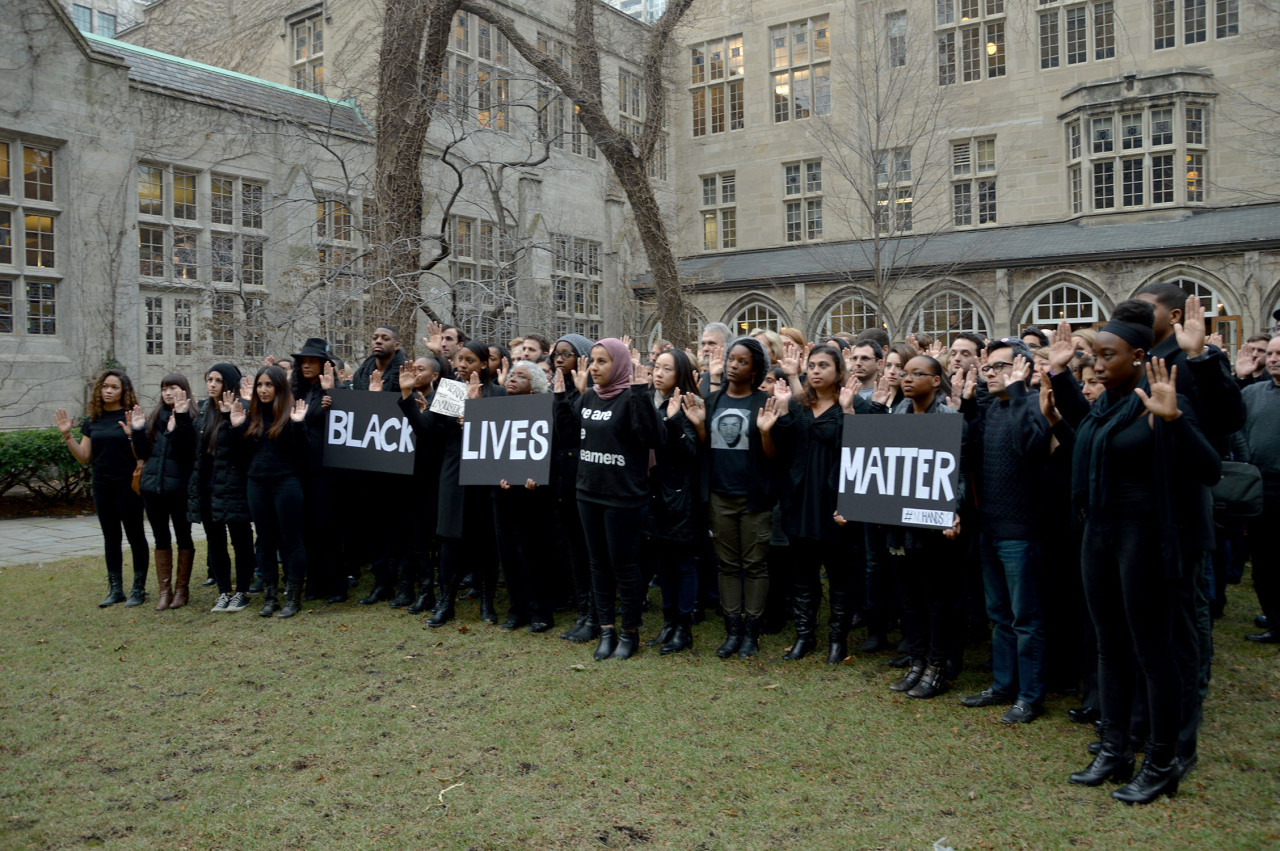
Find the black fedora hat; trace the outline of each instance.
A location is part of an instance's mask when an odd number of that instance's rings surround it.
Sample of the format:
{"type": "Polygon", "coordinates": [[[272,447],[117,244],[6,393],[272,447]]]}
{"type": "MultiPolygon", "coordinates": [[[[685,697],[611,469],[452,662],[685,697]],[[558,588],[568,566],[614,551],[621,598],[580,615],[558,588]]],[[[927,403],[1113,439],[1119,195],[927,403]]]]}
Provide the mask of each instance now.
{"type": "Polygon", "coordinates": [[[304,357],[317,357],[332,363],[335,357],[331,353],[329,345],[325,339],[316,337],[312,337],[307,339],[299,352],[290,355],[294,360],[304,357]]]}

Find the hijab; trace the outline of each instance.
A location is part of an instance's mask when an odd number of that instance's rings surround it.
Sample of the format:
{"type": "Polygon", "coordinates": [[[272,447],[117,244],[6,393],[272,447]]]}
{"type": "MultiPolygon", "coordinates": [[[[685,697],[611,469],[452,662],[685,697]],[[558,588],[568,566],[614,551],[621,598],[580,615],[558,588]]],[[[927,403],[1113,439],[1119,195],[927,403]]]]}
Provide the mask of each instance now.
{"type": "Polygon", "coordinates": [[[633,368],[628,347],[616,338],[606,338],[598,341],[595,345],[604,347],[612,360],[612,370],[607,381],[594,387],[597,394],[603,399],[611,399],[619,395],[627,389],[631,383],[633,368]]]}

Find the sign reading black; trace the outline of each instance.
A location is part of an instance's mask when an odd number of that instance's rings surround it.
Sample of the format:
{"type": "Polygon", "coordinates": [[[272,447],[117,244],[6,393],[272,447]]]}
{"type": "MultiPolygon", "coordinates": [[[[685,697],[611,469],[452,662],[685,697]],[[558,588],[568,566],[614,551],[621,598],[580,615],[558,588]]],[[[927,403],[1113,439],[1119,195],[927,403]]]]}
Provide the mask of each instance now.
{"type": "Polygon", "coordinates": [[[415,439],[410,426],[397,405],[400,394],[336,389],[329,392],[332,400],[325,431],[323,462],[326,467],[413,475],[415,439]]]}
{"type": "Polygon", "coordinates": [[[550,393],[473,399],[466,401],[459,480],[460,485],[497,485],[504,479],[513,487],[522,487],[529,478],[541,486],[549,483],[551,464],[552,414],[553,399],[550,393]]]}
{"type": "Polygon", "coordinates": [[[946,529],[953,524],[957,496],[963,417],[938,414],[901,416],[849,415],[844,416],[842,447],[838,472],[838,512],[849,521],[946,529]]]}

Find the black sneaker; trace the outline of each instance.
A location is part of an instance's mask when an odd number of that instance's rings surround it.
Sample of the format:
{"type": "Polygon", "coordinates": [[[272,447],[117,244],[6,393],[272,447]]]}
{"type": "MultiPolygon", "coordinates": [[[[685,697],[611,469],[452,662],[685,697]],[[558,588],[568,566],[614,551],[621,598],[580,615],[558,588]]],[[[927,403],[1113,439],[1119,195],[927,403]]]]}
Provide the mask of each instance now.
{"type": "Polygon", "coordinates": [[[1014,699],[1012,695],[997,692],[989,688],[984,690],[979,694],[962,697],[959,702],[966,707],[979,708],[1013,703],[1014,699]]]}
{"type": "Polygon", "coordinates": [[[1024,724],[1032,722],[1042,714],[1042,710],[1020,701],[1018,701],[999,718],[1001,722],[1007,724],[1024,724]]]}

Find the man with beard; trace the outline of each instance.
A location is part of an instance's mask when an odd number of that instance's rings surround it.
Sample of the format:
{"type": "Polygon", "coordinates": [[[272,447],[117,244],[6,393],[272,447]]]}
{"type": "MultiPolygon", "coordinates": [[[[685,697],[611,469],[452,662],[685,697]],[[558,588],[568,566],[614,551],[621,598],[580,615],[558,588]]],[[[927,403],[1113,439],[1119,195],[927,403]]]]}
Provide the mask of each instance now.
{"type": "Polygon", "coordinates": [[[849,366],[852,374],[859,384],[858,395],[864,399],[869,400],[875,388],[876,383],[884,366],[883,351],[880,345],[870,340],[863,340],[854,344],[849,366]]]}

